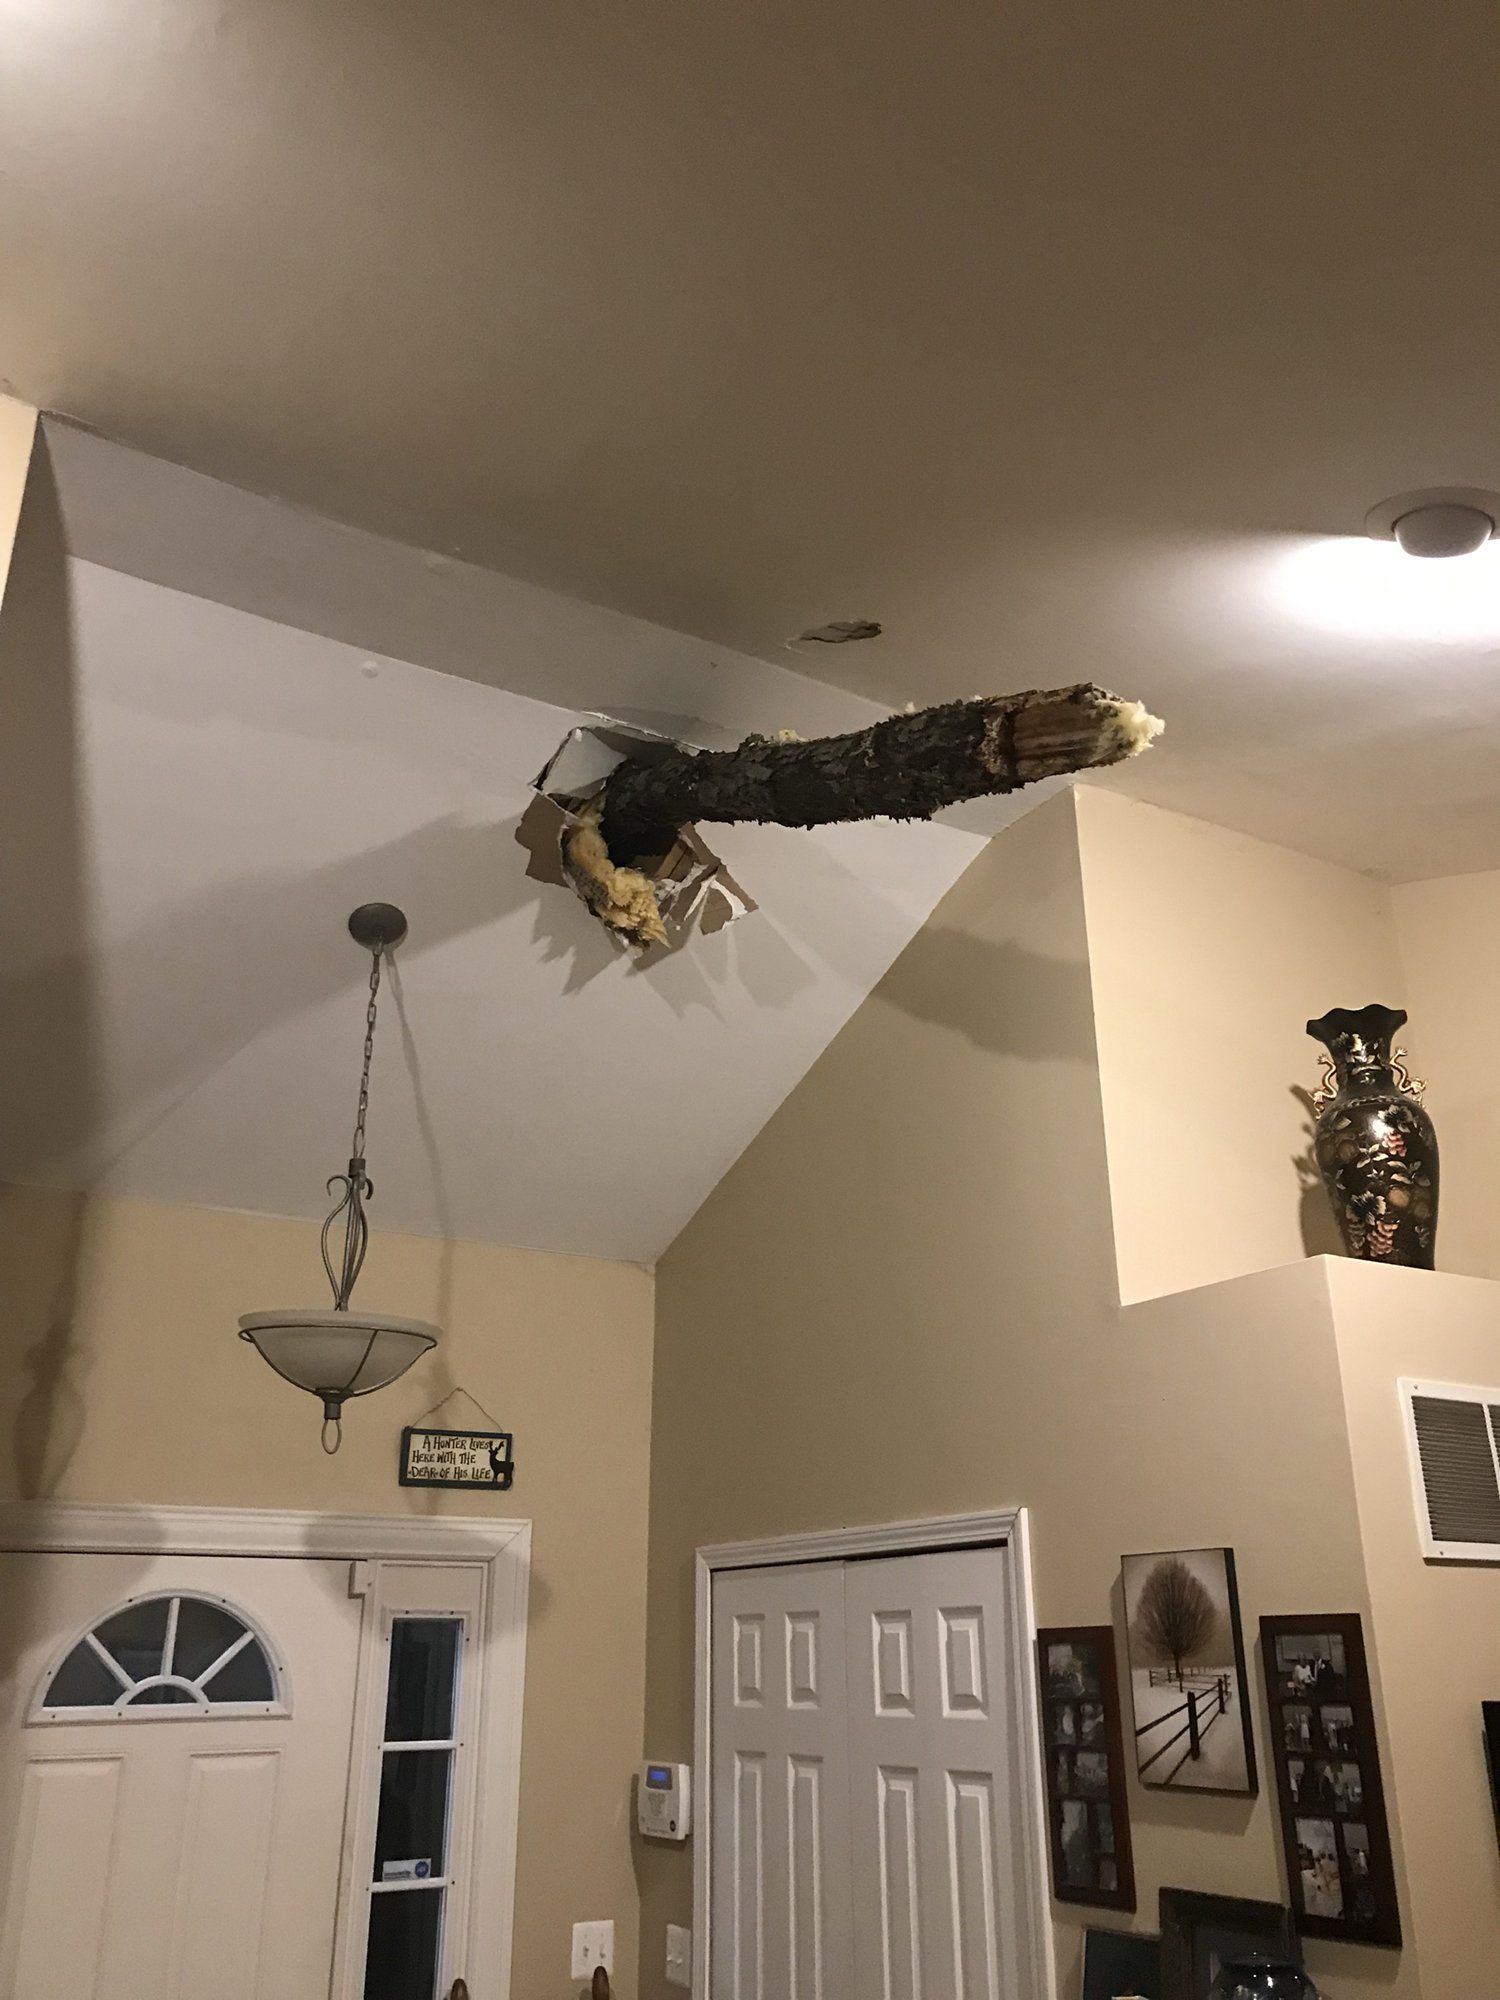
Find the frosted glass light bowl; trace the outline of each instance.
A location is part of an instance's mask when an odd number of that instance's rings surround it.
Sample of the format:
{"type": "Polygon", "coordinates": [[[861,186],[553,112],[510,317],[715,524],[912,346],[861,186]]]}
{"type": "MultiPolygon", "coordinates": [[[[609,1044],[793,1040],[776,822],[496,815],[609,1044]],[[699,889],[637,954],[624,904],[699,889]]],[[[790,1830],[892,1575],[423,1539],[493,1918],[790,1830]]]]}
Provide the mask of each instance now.
{"type": "Polygon", "coordinates": [[[326,1421],[337,1421],[344,1401],[374,1391],[394,1381],[438,1342],[438,1330],[424,1322],[392,1316],[333,1310],[290,1309],[244,1315],[238,1320],[239,1337],[252,1343],[280,1377],[322,1399],[326,1421]]]}

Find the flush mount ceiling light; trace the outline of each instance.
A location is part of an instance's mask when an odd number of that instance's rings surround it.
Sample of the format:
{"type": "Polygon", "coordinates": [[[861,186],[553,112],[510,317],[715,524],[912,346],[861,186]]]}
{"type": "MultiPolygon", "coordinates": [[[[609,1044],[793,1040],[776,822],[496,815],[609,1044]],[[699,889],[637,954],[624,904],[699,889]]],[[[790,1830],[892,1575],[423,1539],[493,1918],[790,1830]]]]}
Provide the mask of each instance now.
{"type": "Polygon", "coordinates": [[[251,1313],[238,1320],[240,1338],[249,1341],[282,1378],[320,1398],[324,1407],[323,1449],[331,1454],[340,1447],[342,1404],[391,1383],[438,1342],[439,1330],[422,1322],[381,1314],[350,1311],[350,1296],[366,1255],[369,1230],[364,1207],[374,1190],[366,1171],[365,1130],[382,958],[406,936],[407,917],[393,905],[372,902],[354,911],[347,922],[350,934],[372,957],[356,1118],[347,1172],[330,1178],[327,1190],[339,1196],[322,1229],[322,1257],[335,1300],[332,1311],[293,1309],[251,1313]],[[343,1245],[337,1264],[331,1247],[342,1217],[343,1245]]]}
{"type": "Polygon", "coordinates": [[[1500,518],[1500,494],[1473,488],[1433,488],[1396,495],[1370,510],[1365,523],[1367,533],[1375,539],[1394,540],[1405,554],[1421,558],[1451,558],[1475,553],[1489,541],[1500,518]]]}
{"type": "Polygon", "coordinates": [[[1486,488],[1427,488],[1394,495],[1368,512],[1364,532],[1299,537],[1280,546],[1261,573],[1268,593],[1295,618],[1344,639],[1494,649],[1500,639],[1500,494],[1486,488]]]}

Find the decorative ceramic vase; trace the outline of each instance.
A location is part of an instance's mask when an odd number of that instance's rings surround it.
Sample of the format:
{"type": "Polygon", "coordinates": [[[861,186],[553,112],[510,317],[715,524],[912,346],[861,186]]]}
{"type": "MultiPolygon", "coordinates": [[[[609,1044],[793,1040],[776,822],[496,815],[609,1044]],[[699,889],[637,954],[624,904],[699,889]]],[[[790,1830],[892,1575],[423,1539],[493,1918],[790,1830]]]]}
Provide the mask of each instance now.
{"type": "Polygon", "coordinates": [[[1222,1964],[1209,1989],[1207,2000],[1319,2000],[1317,1990],[1305,1973],[1291,1964],[1261,1956],[1245,1956],[1222,1964]]]}
{"type": "Polygon", "coordinates": [[[1392,1038],[1408,1017],[1403,1011],[1373,1004],[1357,1010],[1335,1009],[1306,1025],[1308,1034],[1326,1046],[1323,1084],[1312,1096],[1317,1119],[1313,1150],[1348,1253],[1357,1259],[1433,1269],[1438,1201],[1439,1162],[1436,1134],[1420,1099],[1425,1086],[1408,1075],[1402,1050],[1392,1048],[1392,1038]]]}

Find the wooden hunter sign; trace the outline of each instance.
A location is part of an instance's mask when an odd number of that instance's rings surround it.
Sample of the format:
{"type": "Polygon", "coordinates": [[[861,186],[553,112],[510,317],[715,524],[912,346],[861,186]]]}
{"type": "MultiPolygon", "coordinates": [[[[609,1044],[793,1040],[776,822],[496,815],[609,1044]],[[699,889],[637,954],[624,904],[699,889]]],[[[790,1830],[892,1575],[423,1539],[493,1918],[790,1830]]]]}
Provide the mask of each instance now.
{"type": "Polygon", "coordinates": [[[476,1431],[408,1427],[402,1434],[399,1480],[401,1485],[508,1490],[514,1474],[513,1434],[501,1431],[476,1431]]]}

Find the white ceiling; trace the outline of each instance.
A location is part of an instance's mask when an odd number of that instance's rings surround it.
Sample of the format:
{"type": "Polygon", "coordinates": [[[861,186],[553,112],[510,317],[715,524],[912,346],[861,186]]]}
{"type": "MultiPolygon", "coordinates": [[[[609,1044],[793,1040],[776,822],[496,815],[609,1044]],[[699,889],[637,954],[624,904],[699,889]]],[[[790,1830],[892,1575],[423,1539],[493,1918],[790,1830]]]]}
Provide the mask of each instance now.
{"type": "Polygon", "coordinates": [[[593,708],[714,743],[759,727],[840,728],[896,703],[1090,677],[1149,702],[1170,730],[1122,779],[1139,795],[1398,879],[1500,865],[1500,550],[1460,564],[1415,564],[1358,537],[1369,504],[1426,483],[1500,487],[1499,264],[1489,250],[1500,193],[1500,13],[1489,0],[1372,11],[1368,0],[1256,9],[1050,0],[462,1],[432,10],[389,1],[5,0],[0,113],[0,385],[138,450],[55,426],[5,616],[7,728],[0,736],[3,1047],[27,1051],[0,1093],[0,1173],[311,1214],[346,1142],[361,970],[340,930],[348,907],[371,894],[411,904],[403,980],[425,1097],[387,1021],[371,1136],[382,1223],[651,1259],[796,1080],[1003,813],[968,812],[946,827],[724,837],[761,914],[653,968],[620,962],[569,899],[525,880],[511,836],[528,778],[576,711],[593,708]],[[881,639],[841,648],[787,645],[806,626],[851,615],[883,620],[881,639]]]}
{"type": "MultiPolygon", "coordinates": [[[[686,950],[640,966],[620,955],[568,891],[529,880],[516,828],[534,775],[576,717],[573,710],[266,618],[57,550],[46,478],[36,478],[1,628],[8,685],[21,696],[0,745],[0,896],[8,913],[0,1044],[13,1053],[0,1103],[0,1176],[287,1214],[322,1215],[325,1180],[348,1156],[368,963],[343,930],[349,910],[374,897],[401,902],[412,920],[377,1042],[370,1140],[377,1226],[475,1237],[651,1262],[837,1030],[983,841],[958,826],[724,830],[718,845],[763,909],[686,950]]],[[[720,739],[753,717],[814,731],[870,719],[872,705],[775,668],[520,584],[473,578],[491,661],[592,690],[609,706],[686,728],[689,696],[703,733],[720,739]]],[[[169,472],[157,486],[129,453],[52,438],[74,548],[116,532],[115,554],[137,539],[130,526],[226,510],[215,560],[265,590],[276,536],[302,548],[305,587],[333,623],[382,568],[368,537],[352,544],[356,577],[342,576],[317,526],[169,472]],[[100,495],[138,503],[122,521],[100,495]]],[[[429,605],[458,648],[469,629],[462,580],[440,587],[429,605]]],[[[422,604],[395,588],[400,615],[421,618],[422,604]]],[[[420,560],[387,548],[386,572],[420,560]]]]}
{"type": "Polygon", "coordinates": [[[790,635],[830,617],[879,617],[886,637],[797,656],[797,665],[889,703],[1090,675],[1149,702],[1173,732],[1136,779],[1144,795],[1396,877],[1500,865],[1492,774],[1500,748],[1500,585],[1455,635],[1440,606],[1390,607],[1385,580],[1320,573],[1318,538],[1354,536],[1373,501],[1432,482],[1500,487],[1500,402],[1493,382],[1500,267],[1490,248],[1500,199],[1500,12],[1490,0],[1373,9],[1367,0],[1261,7],[1042,0],[630,0],[464,0],[424,10],[401,0],[142,0],[9,0],[0,130],[0,374],[21,394],[163,456],[487,568],[507,570],[770,659],[790,635]]]}

